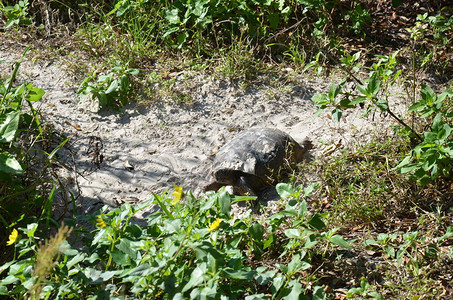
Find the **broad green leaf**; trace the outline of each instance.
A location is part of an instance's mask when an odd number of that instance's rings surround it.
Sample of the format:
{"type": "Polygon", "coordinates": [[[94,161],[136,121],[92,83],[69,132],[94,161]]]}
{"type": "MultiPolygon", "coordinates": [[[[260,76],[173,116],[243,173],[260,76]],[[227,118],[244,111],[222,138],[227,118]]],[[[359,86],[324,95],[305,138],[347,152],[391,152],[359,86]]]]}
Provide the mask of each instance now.
{"type": "Polygon", "coordinates": [[[200,208],[200,212],[202,212],[206,211],[210,209],[214,206],[217,201],[218,197],[222,197],[222,193],[227,193],[223,188],[219,194],[213,193],[208,195],[209,197],[210,198],[206,201],[203,201],[200,208]]]}
{"type": "Polygon", "coordinates": [[[368,83],[367,88],[368,95],[372,96],[376,96],[380,89],[381,82],[378,78],[377,75],[373,75],[370,79],[368,83]]]}
{"type": "Polygon", "coordinates": [[[388,111],[389,107],[388,108],[388,103],[384,100],[380,100],[375,102],[376,106],[383,111],[388,111]]]}
{"type": "Polygon", "coordinates": [[[33,238],[35,235],[35,233],[38,227],[38,223],[30,223],[29,225],[28,223],[26,230],[23,231],[26,233],[28,237],[33,238]]]}
{"type": "Polygon", "coordinates": [[[351,247],[348,242],[344,240],[344,238],[340,235],[333,235],[332,237],[328,238],[329,241],[337,245],[347,249],[350,249],[351,247]]]}
{"type": "Polygon", "coordinates": [[[421,92],[422,99],[428,103],[433,103],[436,98],[436,94],[430,87],[426,85],[422,85],[421,92]]]}
{"type": "Polygon", "coordinates": [[[5,119],[0,125],[0,141],[1,143],[10,142],[15,138],[19,123],[20,117],[20,111],[13,111],[7,114],[5,119]]]}
{"type": "Polygon", "coordinates": [[[342,116],[343,110],[338,108],[335,108],[332,112],[332,117],[338,121],[338,122],[340,121],[342,116]]]}
{"type": "Polygon", "coordinates": [[[291,290],[291,292],[286,296],[282,299],[289,300],[299,300],[301,295],[303,294],[303,290],[304,290],[302,285],[299,281],[299,278],[293,280],[289,282],[289,287],[291,290]]]}
{"type": "Polygon", "coordinates": [[[224,215],[225,215],[229,216],[231,211],[231,198],[230,194],[225,191],[222,191],[222,192],[218,194],[218,200],[220,208],[221,213],[224,215]]]}
{"type": "Polygon", "coordinates": [[[225,275],[225,277],[233,279],[244,280],[253,280],[253,277],[256,273],[256,271],[235,270],[229,269],[223,269],[222,271],[225,275]]]}
{"type": "Polygon", "coordinates": [[[66,263],[66,267],[69,269],[73,268],[72,267],[85,259],[86,255],[85,253],[81,253],[75,256],[66,263]]]}
{"type": "Polygon", "coordinates": [[[116,248],[120,250],[124,253],[131,257],[132,259],[136,259],[137,255],[137,250],[136,252],[135,247],[132,246],[132,241],[126,238],[122,238],[120,241],[120,243],[115,246],[116,248]]]}
{"type": "Polygon", "coordinates": [[[183,33],[178,34],[178,36],[176,37],[178,48],[182,48],[182,46],[186,41],[189,36],[190,35],[186,32],[181,32],[183,33]]]}
{"type": "Polygon", "coordinates": [[[357,85],[357,89],[368,98],[369,98],[368,95],[367,88],[365,86],[361,85],[357,85]]]}
{"type": "Polygon", "coordinates": [[[279,273],[273,278],[272,285],[271,289],[274,295],[278,292],[285,282],[285,277],[283,274],[279,273]]]}
{"type": "Polygon", "coordinates": [[[298,239],[302,238],[301,231],[298,229],[288,229],[284,231],[285,235],[290,238],[294,238],[298,239]]]}
{"type": "Polygon", "coordinates": [[[256,294],[247,296],[243,299],[248,300],[268,300],[269,298],[266,294],[260,293],[262,294],[256,294]]]}
{"type": "Polygon", "coordinates": [[[189,281],[184,287],[182,291],[183,292],[185,292],[197,286],[203,282],[204,280],[204,275],[206,274],[207,268],[206,263],[202,263],[195,268],[191,274],[190,280],[189,281]]]}
{"type": "Polygon", "coordinates": [[[317,242],[316,236],[317,235],[313,234],[309,236],[305,242],[304,246],[302,247],[305,249],[310,249],[312,248],[320,242],[318,240],[317,242]]]}
{"type": "Polygon", "coordinates": [[[288,275],[291,276],[292,276],[301,270],[305,270],[310,268],[311,266],[310,264],[301,259],[301,258],[300,254],[295,254],[297,255],[294,255],[291,261],[288,265],[288,275]]]}
{"type": "Polygon", "coordinates": [[[267,249],[268,248],[273,244],[274,240],[274,234],[269,234],[268,238],[264,241],[263,245],[263,249],[267,249]]]}
{"type": "Polygon", "coordinates": [[[3,173],[15,175],[19,175],[23,174],[23,170],[19,162],[11,154],[4,152],[5,153],[0,153],[0,173],[3,173]]]}
{"type": "Polygon", "coordinates": [[[266,269],[266,267],[261,267],[257,268],[258,273],[255,277],[255,280],[261,285],[265,285],[272,280],[277,272],[277,270],[269,270],[265,272],[262,271],[262,268],[266,269]]]}
{"type": "Polygon", "coordinates": [[[422,110],[425,106],[425,104],[420,101],[418,102],[417,102],[412,105],[408,108],[408,112],[417,112],[422,110]]]}
{"type": "Polygon", "coordinates": [[[118,80],[113,80],[110,84],[108,88],[105,92],[106,96],[107,95],[113,92],[116,92],[118,89],[119,83],[118,85],[118,80]]]}
{"type": "Polygon", "coordinates": [[[315,104],[319,106],[323,105],[327,105],[331,102],[329,98],[326,94],[314,94],[311,99],[315,104]]]}
{"type": "Polygon", "coordinates": [[[26,97],[27,100],[33,102],[41,100],[45,92],[44,90],[36,87],[32,87],[32,86],[30,83],[31,87],[30,86],[29,91],[26,97]]]}
{"type": "Polygon", "coordinates": [[[127,70],[129,74],[134,75],[132,76],[136,76],[138,75],[140,71],[138,69],[132,68],[134,69],[129,69],[127,70]]]}
{"type": "Polygon", "coordinates": [[[312,300],[323,300],[327,299],[327,297],[326,293],[325,293],[323,288],[319,286],[315,286],[313,290],[313,295],[312,300]]]}
{"type": "Polygon", "coordinates": [[[113,277],[117,272],[118,271],[102,271],[98,270],[89,267],[85,269],[84,268],[83,273],[86,277],[88,281],[87,283],[92,285],[101,283],[107,281],[113,277]]]}
{"type": "Polygon", "coordinates": [[[309,196],[313,191],[313,190],[317,189],[320,185],[320,183],[319,182],[315,182],[311,184],[304,189],[304,196],[309,196]]]}
{"type": "MultiPolygon", "coordinates": [[[[0,295],[8,295],[8,288],[5,286],[1,284],[3,284],[3,280],[1,283],[0,281],[0,295]]],[[[16,278],[13,276],[12,276],[12,277],[16,278]]],[[[6,282],[5,285],[7,284],[6,282]]],[[[267,299],[266,297],[265,299],[267,299]]]]}
{"type": "Polygon", "coordinates": [[[363,96],[359,96],[355,98],[349,103],[352,105],[353,105],[365,102],[367,99],[367,98],[363,96]]]}
{"type": "Polygon", "coordinates": [[[315,229],[320,230],[324,228],[326,226],[324,222],[322,221],[321,217],[322,216],[318,214],[314,214],[309,220],[308,222],[310,226],[311,226],[315,229]]]}
{"type": "Polygon", "coordinates": [[[249,233],[256,242],[262,242],[263,237],[264,233],[264,227],[260,224],[256,222],[249,228],[249,233]]]}
{"type": "Polygon", "coordinates": [[[291,184],[283,183],[278,183],[276,186],[277,193],[279,194],[281,198],[285,199],[294,195],[295,194],[295,190],[293,186],[291,184]]]}

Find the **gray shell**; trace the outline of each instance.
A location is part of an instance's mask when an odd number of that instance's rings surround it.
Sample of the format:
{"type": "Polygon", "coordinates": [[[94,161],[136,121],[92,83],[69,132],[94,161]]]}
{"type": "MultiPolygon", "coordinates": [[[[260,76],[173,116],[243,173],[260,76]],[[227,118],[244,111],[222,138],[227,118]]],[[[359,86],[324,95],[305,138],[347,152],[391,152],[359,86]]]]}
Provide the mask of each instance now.
{"type": "Polygon", "coordinates": [[[311,148],[311,144],[308,140],[304,141],[303,146],[297,143],[292,137],[280,130],[267,128],[256,128],[248,130],[242,132],[225,145],[216,153],[213,164],[212,174],[221,169],[227,169],[238,170],[248,174],[255,175],[265,180],[272,175],[273,171],[285,166],[287,160],[291,163],[296,163],[301,161],[306,151],[311,148]]]}

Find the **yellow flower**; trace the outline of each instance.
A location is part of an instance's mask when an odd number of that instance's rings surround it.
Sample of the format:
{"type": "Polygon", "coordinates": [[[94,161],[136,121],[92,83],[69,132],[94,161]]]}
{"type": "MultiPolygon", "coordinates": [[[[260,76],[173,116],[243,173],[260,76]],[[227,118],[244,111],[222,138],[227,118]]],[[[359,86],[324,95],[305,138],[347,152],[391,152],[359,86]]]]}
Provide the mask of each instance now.
{"type": "Polygon", "coordinates": [[[213,223],[209,225],[209,229],[206,230],[211,231],[212,231],[218,228],[220,224],[222,221],[221,219],[217,218],[213,223]]]}
{"type": "Polygon", "coordinates": [[[7,246],[9,246],[15,243],[18,237],[18,231],[15,229],[14,228],[12,232],[9,236],[9,240],[7,242],[7,246]]]}
{"type": "Polygon", "coordinates": [[[180,200],[183,194],[182,189],[182,187],[175,184],[173,185],[175,190],[172,194],[174,197],[174,198],[171,203],[173,205],[177,204],[180,200]]]}
{"type": "Polygon", "coordinates": [[[97,226],[101,228],[107,226],[107,225],[102,218],[102,215],[98,215],[96,221],[97,222],[96,225],[97,226]]]}

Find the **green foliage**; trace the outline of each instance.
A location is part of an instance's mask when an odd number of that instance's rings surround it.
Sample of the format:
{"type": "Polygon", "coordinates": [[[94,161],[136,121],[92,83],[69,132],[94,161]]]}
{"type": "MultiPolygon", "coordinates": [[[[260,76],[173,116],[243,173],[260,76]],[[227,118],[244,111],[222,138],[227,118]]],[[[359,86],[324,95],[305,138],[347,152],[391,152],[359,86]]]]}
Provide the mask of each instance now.
{"type": "Polygon", "coordinates": [[[370,285],[365,277],[362,277],[360,281],[360,287],[356,288],[352,288],[348,290],[347,297],[348,298],[354,298],[355,294],[363,297],[372,297],[372,299],[374,299],[383,300],[384,298],[377,292],[372,290],[370,285]]]}
{"type": "Polygon", "coordinates": [[[5,15],[7,21],[5,25],[5,29],[21,24],[30,25],[31,21],[28,15],[29,1],[27,0],[21,0],[16,4],[12,6],[5,6],[2,1],[0,4],[0,12],[5,15]]]}
{"type": "Polygon", "coordinates": [[[416,130],[415,126],[410,126],[393,112],[388,102],[389,87],[395,84],[402,71],[397,69],[396,52],[391,56],[378,56],[379,60],[373,64],[369,73],[369,78],[363,83],[354,76],[353,72],[357,72],[358,68],[355,64],[359,57],[359,52],[352,56],[348,56],[343,59],[344,68],[348,74],[354,78],[356,82],[355,88],[361,93],[357,94],[343,90],[346,81],[336,84],[332,84],[328,94],[316,94],[311,99],[319,108],[315,115],[318,115],[328,108],[332,108],[332,116],[339,121],[342,116],[344,110],[367,104],[367,114],[373,110],[379,110],[387,113],[415,138],[420,143],[410,151],[405,158],[396,168],[400,169],[402,173],[412,173],[415,179],[421,184],[426,184],[439,177],[449,177],[451,173],[451,166],[453,162],[453,139],[451,135],[451,121],[453,117],[453,112],[451,106],[451,99],[453,95],[452,90],[446,90],[437,95],[429,86],[422,86],[420,99],[408,108],[408,113],[418,113],[420,127],[429,128],[420,135],[416,130]]]}
{"type": "MultiPolygon", "coordinates": [[[[33,107],[33,102],[41,100],[45,92],[41,89],[33,86],[33,84],[26,82],[19,84],[15,82],[21,61],[16,63],[11,76],[4,81],[0,80],[0,213],[2,244],[0,248],[2,255],[2,262],[9,257],[9,252],[4,249],[4,241],[10,228],[23,223],[27,224],[31,220],[42,220],[49,224],[55,186],[49,175],[48,169],[51,163],[58,164],[52,159],[57,151],[66,143],[68,139],[64,140],[50,152],[52,142],[48,139],[52,137],[51,127],[42,126],[38,118],[38,114],[33,107]],[[52,193],[48,194],[47,184],[53,187],[52,193]],[[36,157],[38,152],[44,154],[40,161],[36,157]],[[39,164],[39,168],[30,166],[39,164]]],[[[29,49],[29,48],[23,52],[23,58],[29,49]]]]}
{"type": "Polygon", "coordinates": [[[414,172],[414,177],[422,184],[426,184],[439,177],[448,177],[451,173],[451,168],[453,161],[453,138],[451,135],[452,131],[453,107],[447,105],[453,98],[453,92],[450,90],[445,90],[440,94],[436,94],[430,87],[423,85],[421,91],[421,99],[410,107],[407,111],[416,113],[421,118],[432,121],[428,122],[430,130],[427,130],[423,133],[422,142],[417,145],[397,167],[403,173],[414,172]],[[432,119],[428,117],[435,115],[432,119]]]}
{"type": "Polygon", "coordinates": [[[130,76],[136,76],[140,72],[136,69],[128,68],[122,65],[111,68],[111,72],[104,74],[98,76],[97,71],[85,78],[81,85],[78,93],[86,95],[90,94],[92,98],[98,99],[99,109],[106,108],[111,108],[117,110],[130,102],[129,97],[132,89],[130,76]]]}
{"type": "MultiPolygon", "coordinates": [[[[243,200],[248,197],[233,198],[227,192],[209,193],[205,199],[197,199],[190,194],[186,195],[184,203],[179,202],[182,192],[179,187],[172,193],[173,197],[168,194],[154,195],[154,199],[135,207],[126,204],[109,212],[105,206],[97,215],[89,217],[92,222],[96,221],[96,229],[82,238],[87,244],[82,248],[75,248],[65,241],[59,248],[59,253],[54,266],[40,282],[42,288],[41,297],[60,298],[72,298],[111,297],[121,295],[127,297],[172,299],[177,298],[204,298],[221,299],[220,295],[227,295],[229,299],[248,297],[262,298],[267,293],[274,299],[298,299],[302,295],[310,295],[317,299],[326,299],[326,294],[321,287],[302,284],[307,275],[317,269],[312,257],[338,247],[350,248],[349,244],[334,230],[326,231],[320,214],[309,214],[306,202],[299,198],[304,191],[300,188],[296,190],[287,184],[280,184],[278,190],[292,197],[284,210],[263,220],[258,220],[248,215],[240,219],[231,216],[231,202],[243,200]],[[146,224],[138,225],[132,222],[137,212],[156,204],[160,209],[146,217],[146,224]],[[254,257],[267,257],[275,259],[279,263],[268,265],[258,260],[250,261],[254,257]]],[[[29,224],[27,228],[19,228],[20,235],[15,242],[18,257],[2,266],[0,270],[6,273],[6,277],[0,284],[0,294],[23,298],[27,290],[38,281],[34,274],[39,265],[37,224],[29,224]]]]}

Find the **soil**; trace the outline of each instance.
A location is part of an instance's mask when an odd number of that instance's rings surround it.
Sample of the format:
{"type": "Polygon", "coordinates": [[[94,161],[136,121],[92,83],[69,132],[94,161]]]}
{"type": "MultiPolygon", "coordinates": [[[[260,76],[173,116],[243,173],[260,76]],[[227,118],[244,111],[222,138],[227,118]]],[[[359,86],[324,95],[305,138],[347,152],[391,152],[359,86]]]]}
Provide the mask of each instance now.
{"type": "MultiPolygon", "coordinates": [[[[63,59],[42,60],[32,57],[21,64],[20,80],[27,80],[46,91],[44,98],[34,106],[42,113],[42,122],[52,124],[55,131],[69,137],[69,142],[56,156],[70,168],[60,170],[62,185],[77,199],[77,215],[93,213],[105,204],[115,208],[125,202],[135,204],[152,198],[153,193],[159,194],[167,190],[171,191],[174,185],[182,186],[185,191],[191,190],[196,195],[200,195],[203,186],[210,180],[209,167],[213,156],[220,147],[243,130],[255,127],[277,128],[286,132],[299,142],[308,137],[315,144],[310,154],[315,159],[320,156],[333,155],[344,147],[351,148],[371,140],[377,131],[381,137],[392,122],[382,123],[384,116],[373,114],[366,118],[361,115],[365,112],[359,109],[347,111],[339,123],[326,113],[314,118],[316,109],[310,98],[316,93],[327,93],[331,82],[334,78],[312,78],[288,68],[282,71],[283,76],[272,83],[257,84],[244,87],[232,80],[215,78],[207,74],[184,72],[175,75],[176,86],[189,93],[193,99],[192,105],[182,105],[170,99],[154,99],[148,103],[135,103],[127,105],[119,113],[111,111],[98,111],[97,103],[87,98],[83,99],[77,94],[78,82],[65,67],[63,59]],[[292,81],[285,81],[285,77],[291,77],[292,81]]],[[[23,49],[5,44],[0,45],[1,74],[10,74],[12,65],[20,56],[23,49]]],[[[397,102],[404,98],[402,91],[394,91],[392,101],[397,102]]],[[[69,213],[67,203],[60,210],[69,213]]]]}

